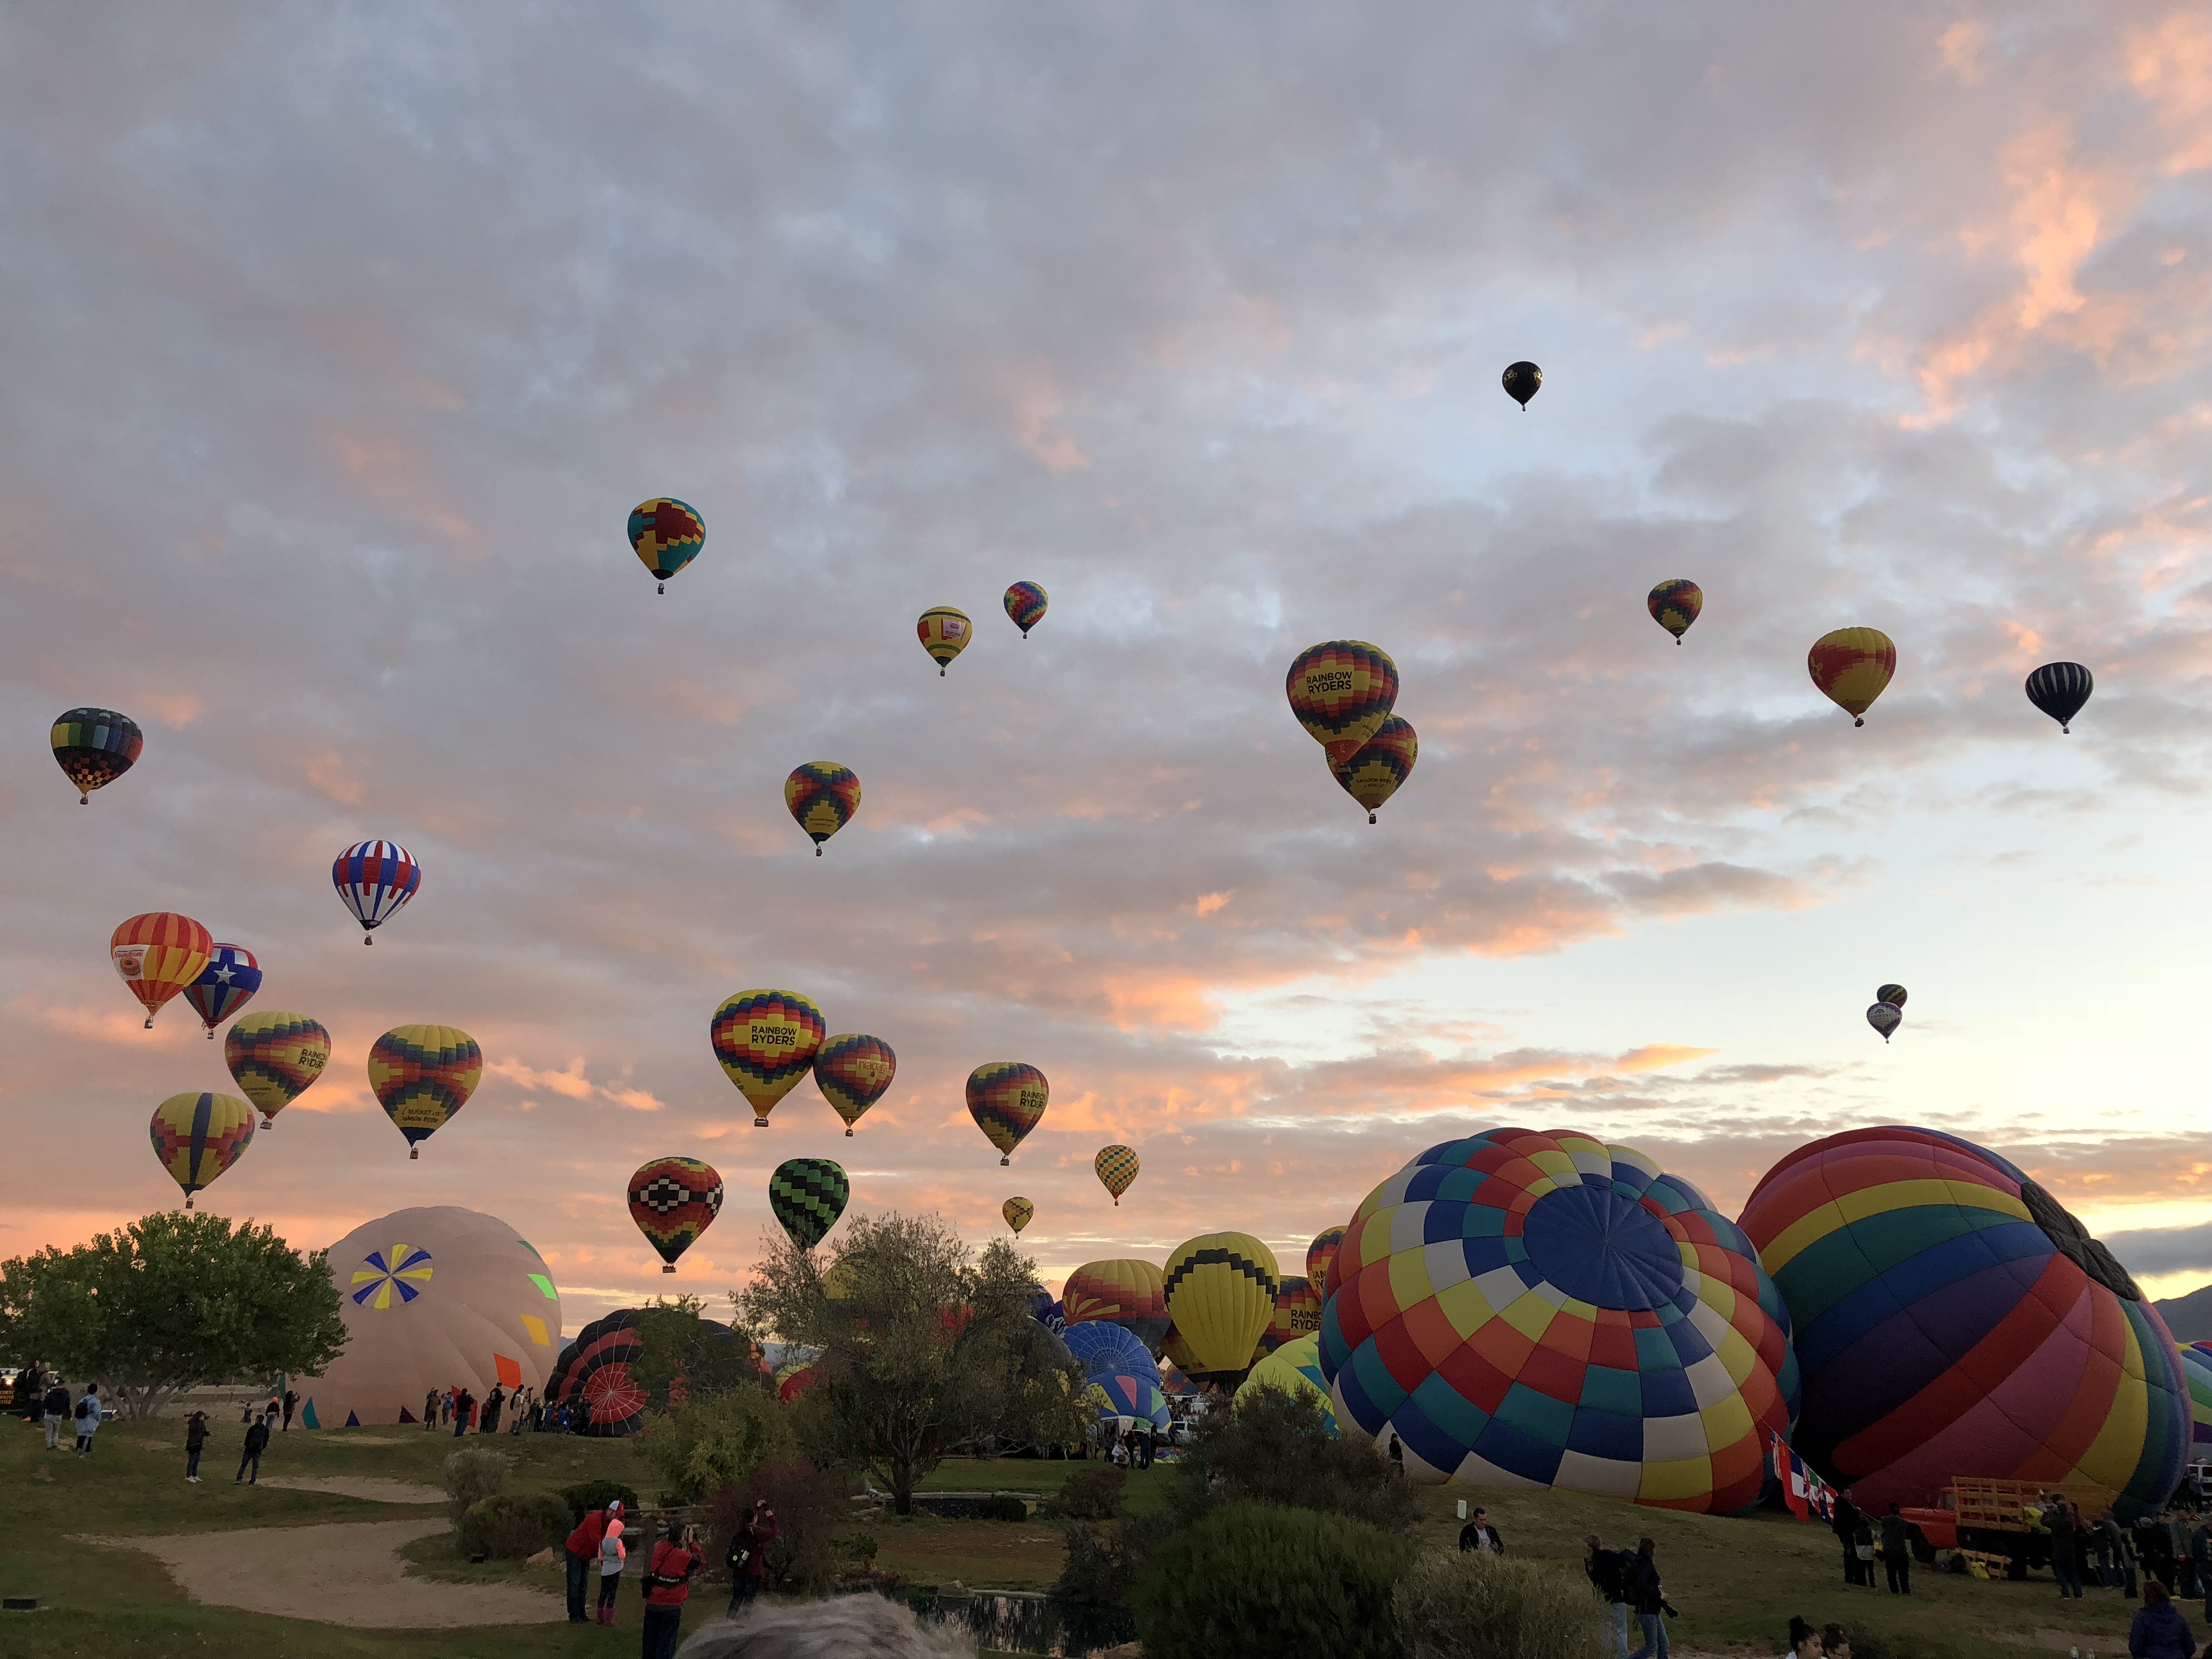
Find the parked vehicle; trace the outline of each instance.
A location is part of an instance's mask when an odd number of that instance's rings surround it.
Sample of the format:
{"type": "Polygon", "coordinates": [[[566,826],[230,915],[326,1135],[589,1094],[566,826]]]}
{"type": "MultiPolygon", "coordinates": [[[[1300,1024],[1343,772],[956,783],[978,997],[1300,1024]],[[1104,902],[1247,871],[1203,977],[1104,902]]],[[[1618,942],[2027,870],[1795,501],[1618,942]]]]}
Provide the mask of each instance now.
{"type": "Polygon", "coordinates": [[[2096,1519],[2113,1503],[2114,1494],[2104,1487],[2078,1483],[2046,1484],[1985,1478],[1956,1477],[1941,1493],[1939,1508],[1905,1507],[1914,1556],[1923,1563],[1932,1562],[1939,1551],[1954,1550],[2003,1563],[2006,1577],[2017,1580],[2051,1563],[2051,1535],[2040,1513],[2044,1498],[2051,1492],[2062,1493],[2085,1518],[2096,1519]]]}

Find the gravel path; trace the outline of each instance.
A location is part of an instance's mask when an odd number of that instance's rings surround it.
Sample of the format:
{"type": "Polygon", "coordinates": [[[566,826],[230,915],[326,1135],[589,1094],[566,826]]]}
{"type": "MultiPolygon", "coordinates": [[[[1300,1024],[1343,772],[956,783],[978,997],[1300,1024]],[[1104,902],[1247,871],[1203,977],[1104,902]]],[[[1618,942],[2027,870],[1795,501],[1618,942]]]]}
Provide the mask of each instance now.
{"type": "Polygon", "coordinates": [[[447,1496],[441,1489],[421,1483],[391,1478],[356,1476],[318,1476],[289,1477],[267,1476],[259,1484],[282,1488],[339,1494],[376,1502],[408,1504],[438,1504],[447,1503],[447,1496]]]}

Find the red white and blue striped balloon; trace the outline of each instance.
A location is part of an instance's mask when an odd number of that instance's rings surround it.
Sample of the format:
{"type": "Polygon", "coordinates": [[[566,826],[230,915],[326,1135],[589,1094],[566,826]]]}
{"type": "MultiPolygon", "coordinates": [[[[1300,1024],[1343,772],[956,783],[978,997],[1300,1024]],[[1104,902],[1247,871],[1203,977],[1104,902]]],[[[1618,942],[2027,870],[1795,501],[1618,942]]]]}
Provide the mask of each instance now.
{"type": "Polygon", "coordinates": [[[356,843],[338,856],[332,867],[332,882],[339,896],[364,928],[364,944],[374,942],[368,935],[402,908],[416,893],[421,884],[421,869],[407,849],[395,842],[380,840],[356,843]]]}

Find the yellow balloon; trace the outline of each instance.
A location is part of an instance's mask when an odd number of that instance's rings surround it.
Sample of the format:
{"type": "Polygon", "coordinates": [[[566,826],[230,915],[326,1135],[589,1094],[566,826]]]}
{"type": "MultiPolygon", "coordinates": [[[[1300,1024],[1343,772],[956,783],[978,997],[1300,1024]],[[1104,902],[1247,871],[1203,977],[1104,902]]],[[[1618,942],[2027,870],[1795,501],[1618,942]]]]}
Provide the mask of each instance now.
{"type": "Polygon", "coordinates": [[[1193,1379],[1231,1385],[1250,1367],[1259,1344],[1273,1317],[1281,1275],[1275,1258],[1267,1244],[1249,1234],[1224,1231],[1189,1239],[1170,1254],[1164,1273],[1167,1312],[1198,1365],[1193,1379]]]}
{"type": "Polygon", "coordinates": [[[944,677],[945,666],[965,648],[972,635],[972,623],[965,613],[952,606],[935,606],[922,613],[917,623],[917,634],[923,647],[939,666],[940,677],[944,677]]]}

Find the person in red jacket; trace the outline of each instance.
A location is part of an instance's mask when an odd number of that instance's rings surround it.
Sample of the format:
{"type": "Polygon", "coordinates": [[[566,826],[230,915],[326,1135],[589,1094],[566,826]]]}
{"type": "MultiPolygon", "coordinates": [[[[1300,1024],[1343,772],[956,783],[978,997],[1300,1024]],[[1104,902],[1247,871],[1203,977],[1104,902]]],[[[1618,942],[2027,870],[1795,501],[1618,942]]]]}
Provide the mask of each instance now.
{"type": "Polygon", "coordinates": [[[566,1595],[568,1622],[587,1623],[586,1610],[586,1589],[590,1577],[596,1570],[600,1547],[608,1522],[621,1516],[623,1506],[620,1500],[614,1500],[602,1510],[589,1511],[566,1540],[566,1595]]]}
{"type": "Polygon", "coordinates": [[[703,1553],[697,1546],[696,1527],[686,1524],[674,1540],[665,1540],[655,1545],[644,1583],[647,1601],[642,1630],[642,1659],[673,1659],[680,1631],[683,1605],[688,1596],[690,1576],[703,1562],[703,1553]]]}

